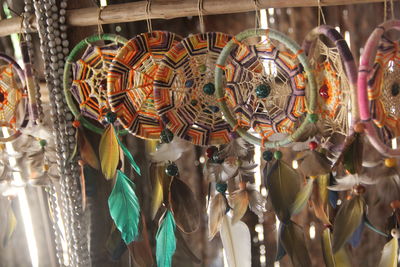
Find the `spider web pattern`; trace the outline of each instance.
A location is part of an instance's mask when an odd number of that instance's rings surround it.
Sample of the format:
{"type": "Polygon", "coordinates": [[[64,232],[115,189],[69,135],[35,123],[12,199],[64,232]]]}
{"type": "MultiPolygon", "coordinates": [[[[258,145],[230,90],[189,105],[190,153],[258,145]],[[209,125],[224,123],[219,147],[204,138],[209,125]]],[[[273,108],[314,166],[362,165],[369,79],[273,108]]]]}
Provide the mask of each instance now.
{"type": "Polygon", "coordinates": [[[229,136],[230,128],[223,118],[215,95],[205,93],[203,89],[206,84],[214,84],[214,74],[215,64],[222,49],[230,39],[228,35],[221,33],[206,33],[191,36],[186,38],[180,43],[172,48],[165,56],[157,72],[155,79],[155,98],[157,110],[167,127],[176,135],[197,145],[223,144],[229,142],[229,136]]]}
{"type": "Polygon", "coordinates": [[[23,91],[21,83],[17,78],[17,76],[12,65],[9,64],[7,65],[0,66],[0,126],[3,126],[15,129],[15,127],[17,108],[23,96],[23,91]]]}
{"type": "Polygon", "coordinates": [[[319,91],[317,99],[318,107],[317,111],[322,119],[317,122],[323,136],[328,137],[336,133],[346,136],[349,129],[348,113],[350,109],[350,87],[348,79],[345,73],[341,58],[337,47],[328,47],[324,42],[319,39],[317,39],[314,49],[310,54],[310,63],[315,72],[317,87],[319,91]],[[326,94],[324,98],[321,94],[321,90],[326,90],[326,94]]]}
{"type": "Polygon", "coordinates": [[[112,43],[112,44],[101,46],[95,46],[90,43],[82,56],[78,61],[73,63],[73,80],[71,88],[71,93],[79,104],[80,109],[83,115],[98,121],[104,123],[104,117],[110,109],[107,100],[106,90],[107,84],[107,74],[111,63],[118,51],[120,47],[118,44],[112,43]]]}
{"type": "Polygon", "coordinates": [[[249,45],[242,44],[232,51],[231,55],[232,59],[227,63],[225,72],[227,83],[226,93],[227,103],[241,127],[251,127],[263,137],[268,137],[274,133],[292,133],[297,125],[298,118],[302,116],[305,111],[305,79],[298,61],[292,53],[287,52],[284,48],[274,44],[269,40],[264,40],[254,45],[248,44],[249,45]],[[264,98],[257,97],[256,92],[256,88],[260,85],[266,85],[270,88],[270,92],[268,96],[264,98]]]}

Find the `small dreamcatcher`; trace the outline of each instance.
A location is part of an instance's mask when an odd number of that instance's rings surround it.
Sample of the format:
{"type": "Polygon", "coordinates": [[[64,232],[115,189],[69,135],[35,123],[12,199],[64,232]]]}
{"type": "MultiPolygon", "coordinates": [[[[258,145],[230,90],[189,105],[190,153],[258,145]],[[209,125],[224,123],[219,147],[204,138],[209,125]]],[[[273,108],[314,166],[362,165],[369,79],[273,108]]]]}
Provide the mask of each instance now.
{"type": "Polygon", "coordinates": [[[315,81],[304,54],[298,45],[282,34],[274,30],[252,29],[243,32],[236,36],[226,45],[218,59],[215,72],[216,95],[226,121],[248,142],[265,147],[276,147],[285,145],[299,138],[304,132],[308,123],[317,121],[317,115],[315,114],[316,98],[315,81]],[[283,140],[272,142],[267,139],[275,133],[286,133],[290,135],[283,140]],[[308,111],[308,118],[301,123],[300,119],[308,111]],[[247,132],[250,126],[256,133],[247,132]],[[225,76],[228,84],[224,87],[224,76],[225,76]]]}
{"type": "Polygon", "coordinates": [[[358,112],[356,95],[357,77],[357,70],[353,56],[344,38],[332,27],[325,24],[314,29],[307,35],[303,45],[305,52],[308,56],[311,67],[315,70],[315,75],[318,95],[317,100],[317,112],[321,118],[317,124],[319,131],[323,138],[322,143],[327,142],[332,139],[344,137],[348,136],[350,128],[352,123],[349,119],[349,112],[351,109],[353,120],[357,120],[358,112]],[[329,40],[334,46],[328,44],[329,40]],[[323,41],[325,36],[328,41],[323,41]]]}
{"type": "MultiPolygon", "coordinates": [[[[106,124],[106,116],[110,109],[107,100],[107,74],[112,61],[121,47],[127,40],[121,36],[108,34],[98,34],[89,37],[83,40],[74,47],[67,59],[64,70],[64,91],[69,108],[76,118],[87,128],[99,134],[103,133],[103,128],[95,125],[91,120],[96,121],[104,125],[106,124]],[[101,41],[109,41],[112,43],[104,45],[95,45],[95,43],[101,41]],[[69,79],[72,67],[72,81],[69,79]],[[77,107],[73,99],[80,105],[77,107]]],[[[126,132],[121,129],[120,133],[126,132]]]]}
{"type": "Polygon", "coordinates": [[[400,156],[400,150],[390,148],[391,140],[400,136],[400,55],[399,40],[391,41],[386,35],[389,30],[395,30],[400,31],[400,20],[392,20],[384,23],[377,27],[370,36],[365,46],[362,56],[359,70],[358,85],[358,101],[360,112],[360,118],[364,123],[365,129],[370,141],[378,151],[388,156],[400,156]]]}
{"type": "Polygon", "coordinates": [[[29,121],[28,114],[28,103],[25,85],[25,77],[21,68],[15,60],[4,54],[0,54],[0,60],[3,64],[0,67],[0,125],[2,129],[0,136],[0,143],[11,142],[21,135],[21,129],[27,126],[29,121]]]}
{"type": "Polygon", "coordinates": [[[153,87],[153,81],[162,58],[169,51],[171,47],[179,42],[181,38],[173,33],[161,31],[155,31],[141,34],[128,41],[112,62],[108,76],[108,98],[112,111],[116,113],[119,120],[123,127],[136,136],[146,139],[159,139],[163,127],[155,108],[154,104],[153,87]]]}
{"type": "Polygon", "coordinates": [[[181,138],[189,141],[196,145],[208,145],[229,143],[229,139],[230,128],[223,118],[215,96],[214,73],[215,63],[222,49],[230,39],[230,36],[222,33],[214,32],[193,35],[186,38],[172,48],[164,57],[161,62],[154,81],[154,87],[155,103],[158,113],[166,127],[175,135],[181,138]]]}

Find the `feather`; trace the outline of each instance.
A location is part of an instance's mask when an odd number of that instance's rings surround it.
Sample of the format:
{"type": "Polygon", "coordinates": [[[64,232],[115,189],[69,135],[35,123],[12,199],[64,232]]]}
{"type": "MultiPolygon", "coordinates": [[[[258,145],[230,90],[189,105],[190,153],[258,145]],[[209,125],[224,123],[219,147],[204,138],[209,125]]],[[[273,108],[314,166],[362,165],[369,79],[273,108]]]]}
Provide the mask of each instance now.
{"type": "Polygon", "coordinates": [[[220,158],[234,157],[237,158],[246,157],[249,152],[248,151],[249,146],[252,146],[242,138],[240,138],[240,137],[233,140],[224,147],[219,153],[220,158]]]}
{"type": "Polygon", "coordinates": [[[346,243],[362,221],[365,208],[365,202],[363,198],[359,196],[356,196],[351,199],[344,202],[341,206],[336,216],[333,227],[333,252],[336,253],[346,243]]]}
{"type": "Polygon", "coordinates": [[[17,219],[16,218],[11,204],[10,204],[7,210],[7,231],[3,239],[3,246],[6,247],[9,241],[12,237],[15,231],[17,223],[17,219]]]}
{"type": "Polygon", "coordinates": [[[344,168],[351,174],[357,174],[361,173],[362,168],[362,164],[363,146],[362,137],[358,134],[356,133],[351,143],[345,150],[343,153],[343,160],[344,168]]]}
{"type": "Polygon", "coordinates": [[[362,221],[360,224],[353,233],[348,242],[353,248],[358,247],[361,241],[362,234],[365,226],[365,224],[363,220],[362,221]]]}
{"type": "Polygon", "coordinates": [[[119,149],[117,137],[114,130],[112,125],[109,125],[102,134],[99,146],[99,150],[101,166],[102,171],[106,179],[112,179],[115,175],[116,170],[119,162],[119,149]]]}
{"type": "Polygon", "coordinates": [[[297,160],[299,164],[299,168],[304,175],[308,177],[313,176],[317,176],[326,174],[331,172],[331,164],[329,160],[325,157],[325,155],[319,152],[311,150],[310,150],[299,153],[300,157],[297,160]]]}
{"type": "Polygon", "coordinates": [[[277,216],[282,222],[286,222],[290,219],[291,215],[291,208],[296,198],[297,194],[300,190],[300,185],[299,181],[298,174],[295,170],[281,160],[277,160],[274,164],[267,175],[267,185],[271,202],[277,216]]]}
{"type": "Polygon", "coordinates": [[[249,203],[249,207],[251,211],[260,217],[262,217],[264,212],[266,212],[266,200],[261,194],[258,190],[252,189],[248,189],[249,203]]]}
{"type": "Polygon", "coordinates": [[[153,187],[151,201],[151,218],[154,219],[156,215],[156,214],[160,207],[163,201],[163,194],[164,194],[163,190],[163,186],[162,184],[164,179],[166,175],[165,171],[163,167],[151,165],[150,170],[150,171],[155,173],[152,175],[153,179],[153,187]]]}
{"type": "Polygon", "coordinates": [[[91,167],[95,169],[100,170],[100,166],[98,158],[91,144],[87,138],[83,130],[79,128],[77,130],[77,144],[79,147],[80,155],[81,159],[91,166],[91,167]]]}
{"type": "Polygon", "coordinates": [[[122,172],[118,170],[117,175],[116,182],[112,191],[109,197],[108,202],[111,217],[112,217],[116,226],[121,233],[122,237],[126,244],[130,243],[136,239],[138,235],[138,228],[140,212],[140,208],[138,199],[134,191],[134,185],[132,181],[122,172]]]}
{"type": "Polygon", "coordinates": [[[281,223],[279,226],[277,233],[277,239],[276,237],[277,243],[277,249],[275,259],[275,261],[280,261],[286,254],[285,248],[284,248],[280,237],[281,237],[283,229],[284,224],[281,223]]]}
{"type": "Polygon", "coordinates": [[[346,248],[344,247],[342,247],[339,251],[334,254],[335,266],[336,267],[351,267],[354,265],[352,265],[346,248]]]}
{"type": "Polygon", "coordinates": [[[135,161],[132,155],[128,149],[120,140],[117,136],[117,131],[113,126],[115,136],[117,140],[118,144],[121,148],[124,154],[127,158],[130,164],[134,170],[138,175],[141,175],[141,171],[139,167],[135,161]]]}
{"type": "Polygon", "coordinates": [[[238,176],[240,180],[240,181],[251,182],[253,183],[254,182],[254,178],[255,170],[254,170],[258,165],[251,161],[250,162],[244,161],[243,160],[238,168],[238,176]]]}
{"type": "Polygon", "coordinates": [[[114,224],[113,223],[112,228],[110,234],[107,239],[105,246],[108,253],[112,260],[116,261],[120,260],[120,259],[125,252],[127,248],[126,244],[125,243],[122,239],[121,237],[121,233],[116,229],[114,224]]]}
{"type": "Polygon", "coordinates": [[[174,215],[175,222],[178,228],[185,233],[190,233],[194,232],[198,229],[200,221],[200,213],[198,205],[198,202],[189,186],[188,186],[181,180],[177,178],[174,178],[171,183],[170,187],[169,196],[169,202],[171,210],[174,215]]]}
{"type": "Polygon", "coordinates": [[[158,267],[168,267],[172,266],[172,257],[175,252],[176,248],[175,227],[176,229],[174,218],[171,211],[167,210],[163,217],[160,225],[156,235],[156,258],[158,267]]]}
{"type": "Polygon", "coordinates": [[[300,213],[302,210],[306,205],[311,195],[313,187],[314,181],[313,177],[312,179],[311,177],[309,180],[308,178],[307,184],[299,191],[293,204],[292,205],[291,210],[291,214],[294,215],[300,213]]]}
{"type": "Polygon", "coordinates": [[[302,228],[298,225],[291,221],[290,222],[282,226],[282,231],[280,237],[283,247],[289,256],[292,262],[293,266],[300,267],[307,267],[311,266],[311,260],[309,256],[305,241],[304,234],[302,228]]]}
{"type": "Polygon", "coordinates": [[[312,191],[311,200],[312,205],[316,216],[319,220],[326,225],[331,225],[331,224],[327,215],[326,211],[328,199],[328,192],[327,185],[329,181],[330,174],[325,174],[327,175],[322,175],[317,178],[316,183],[317,181],[317,186],[314,186],[312,191]]]}
{"type": "Polygon", "coordinates": [[[236,224],[232,224],[230,217],[224,215],[223,222],[221,228],[220,234],[225,254],[229,267],[251,267],[251,238],[249,229],[246,224],[241,221],[237,222],[236,224]]]}
{"type": "Polygon", "coordinates": [[[331,232],[329,228],[325,228],[325,229],[322,234],[321,239],[321,244],[323,255],[324,260],[326,267],[335,267],[335,265],[334,256],[332,251],[331,236],[331,232]]]}
{"type": "Polygon", "coordinates": [[[185,152],[189,150],[191,146],[189,142],[185,141],[184,140],[177,137],[174,137],[172,141],[169,143],[164,143],[160,145],[156,152],[151,153],[152,159],[154,162],[177,161],[183,154],[185,152]]]}
{"type": "Polygon", "coordinates": [[[225,197],[225,196],[220,193],[218,193],[212,198],[209,210],[209,219],[208,223],[209,233],[208,238],[209,236],[209,240],[213,239],[215,235],[220,229],[222,222],[227,210],[227,201],[225,197]]]}
{"type": "Polygon", "coordinates": [[[197,257],[193,252],[187,243],[185,239],[180,231],[176,231],[176,237],[179,242],[178,243],[182,249],[185,254],[191,259],[191,261],[197,264],[201,264],[202,262],[202,260],[197,257]]]}
{"type": "Polygon", "coordinates": [[[238,165],[234,162],[227,160],[220,164],[218,163],[213,163],[209,161],[208,160],[204,167],[203,172],[205,179],[209,182],[225,182],[230,179],[234,177],[238,174],[238,165]]]}
{"type": "Polygon", "coordinates": [[[86,201],[87,203],[86,194],[86,188],[85,177],[85,173],[84,169],[86,164],[83,163],[79,164],[81,167],[81,171],[80,180],[81,190],[82,206],[82,210],[85,211],[86,209],[86,201]]]}
{"type": "Polygon", "coordinates": [[[147,267],[151,267],[154,263],[153,259],[152,252],[149,241],[147,227],[145,219],[143,215],[141,217],[142,224],[141,239],[133,242],[127,246],[130,252],[131,257],[134,263],[135,263],[134,266],[147,267]]]}
{"type": "Polygon", "coordinates": [[[363,184],[370,185],[376,184],[378,182],[377,180],[373,180],[368,177],[364,176],[354,175],[349,174],[351,175],[343,176],[345,177],[335,179],[336,182],[337,183],[331,186],[328,186],[328,189],[334,191],[345,191],[350,190],[355,186],[359,184],[363,184]]]}
{"type": "Polygon", "coordinates": [[[379,263],[379,267],[397,267],[398,265],[398,240],[397,238],[393,238],[388,242],[386,243],[383,249],[381,258],[379,263]]]}
{"type": "Polygon", "coordinates": [[[246,212],[249,205],[249,198],[247,190],[244,188],[245,189],[240,189],[232,193],[229,198],[232,209],[233,216],[232,217],[232,224],[236,224],[244,215],[246,212]]]}

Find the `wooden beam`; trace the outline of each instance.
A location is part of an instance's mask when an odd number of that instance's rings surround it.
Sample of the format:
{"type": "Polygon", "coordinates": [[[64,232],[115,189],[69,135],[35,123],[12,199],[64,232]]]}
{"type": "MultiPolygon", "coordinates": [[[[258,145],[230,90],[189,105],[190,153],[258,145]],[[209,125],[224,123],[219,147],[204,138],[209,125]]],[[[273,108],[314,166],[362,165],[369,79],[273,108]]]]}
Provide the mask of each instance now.
{"type": "MultiPolygon", "coordinates": [[[[152,0],[151,5],[150,12],[146,13],[147,1],[142,1],[120,4],[110,5],[103,8],[101,12],[95,7],[67,10],[67,24],[73,26],[91,26],[100,24],[105,24],[129,22],[151,19],[169,19],[188,16],[196,16],[199,14],[198,9],[198,0],[152,0]]],[[[247,12],[256,10],[253,0],[203,0],[203,15],[210,15],[247,12]]],[[[258,9],[269,8],[302,7],[318,6],[318,0],[258,0],[258,9]]],[[[0,36],[4,36],[21,31],[21,18],[15,17],[15,18],[0,20],[0,36]]],[[[320,0],[320,5],[325,6],[359,4],[383,2],[385,0],[320,0]]]]}

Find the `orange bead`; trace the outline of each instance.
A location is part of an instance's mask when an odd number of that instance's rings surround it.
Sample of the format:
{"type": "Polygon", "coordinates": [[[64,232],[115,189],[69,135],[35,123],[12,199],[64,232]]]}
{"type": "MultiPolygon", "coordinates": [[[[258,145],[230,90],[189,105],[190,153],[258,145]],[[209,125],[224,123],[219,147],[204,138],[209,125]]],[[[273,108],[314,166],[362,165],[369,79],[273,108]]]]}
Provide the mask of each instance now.
{"type": "Polygon", "coordinates": [[[239,185],[240,190],[245,190],[246,188],[246,182],[240,182],[239,185]]]}
{"type": "Polygon", "coordinates": [[[391,202],[390,205],[393,210],[398,209],[400,208],[400,200],[395,200],[391,202]]]}
{"type": "Polygon", "coordinates": [[[355,186],[353,190],[354,190],[354,191],[357,195],[361,195],[361,194],[365,193],[366,189],[365,187],[361,185],[356,185],[358,186],[355,186]]]}
{"type": "Polygon", "coordinates": [[[397,162],[395,158],[386,158],[384,161],[385,166],[389,168],[392,168],[396,166],[397,164],[397,162]]]}
{"type": "Polygon", "coordinates": [[[73,127],[78,128],[79,128],[81,124],[80,121],[76,120],[75,119],[72,123],[73,127]]]}
{"type": "Polygon", "coordinates": [[[365,125],[363,123],[359,122],[360,123],[356,123],[353,128],[355,132],[359,133],[363,133],[365,129],[365,125]]]}

